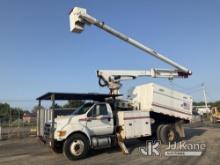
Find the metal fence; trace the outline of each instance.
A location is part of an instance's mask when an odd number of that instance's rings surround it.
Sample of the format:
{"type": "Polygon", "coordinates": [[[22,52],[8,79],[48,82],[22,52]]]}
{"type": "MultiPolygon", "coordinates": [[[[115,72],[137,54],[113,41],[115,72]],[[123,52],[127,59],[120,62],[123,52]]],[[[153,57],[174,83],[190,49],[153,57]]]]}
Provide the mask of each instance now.
{"type": "MultiPolygon", "coordinates": [[[[52,115],[52,110],[50,109],[40,109],[37,112],[37,114],[36,118],[32,119],[30,120],[32,121],[24,121],[24,119],[21,119],[19,114],[16,118],[16,116],[13,116],[13,120],[11,116],[10,115],[9,119],[0,118],[0,140],[3,140],[15,138],[23,138],[29,136],[43,136],[44,126],[44,124],[50,121],[51,123],[52,115]]],[[[54,109],[54,115],[55,117],[60,116],[70,115],[74,110],[74,108],[58,108],[54,109]]]]}
{"type": "Polygon", "coordinates": [[[37,126],[36,121],[37,120],[33,120],[29,122],[24,122],[24,121],[20,119],[15,119],[17,120],[11,121],[0,120],[0,140],[4,140],[14,138],[23,138],[29,136],[35,136],[37,131],[36,126],[37,126]]]}

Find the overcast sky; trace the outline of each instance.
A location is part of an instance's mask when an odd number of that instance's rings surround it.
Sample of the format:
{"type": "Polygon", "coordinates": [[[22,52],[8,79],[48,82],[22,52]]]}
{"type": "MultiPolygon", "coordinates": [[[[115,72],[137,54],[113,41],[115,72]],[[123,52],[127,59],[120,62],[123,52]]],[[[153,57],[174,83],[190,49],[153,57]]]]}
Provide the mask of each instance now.
{"type": "Polygon", "coordinates": [[[203,100],[202,90],[200,84],[205,83],[208,94],[208,100],[212,101],[220,99],[220,87],[219,83],[220,59],[220,30],[220,1],[216,0],[209,1],[209,0],[137,0],[133,1],[121,0],[111,0],[107,1],[99,0],[67,0],[63,1],[59,0],[21,0],[17,1],[9,0],[0,0],[0,7],[0,102],[8,102],[15,106],[30,108],[35,104],[35,98],[49,91],[64,92],[108,92],[107,89],[99,87],[96,75],[96,69],[131,69],[170,68],[170,66],[119,40],[94,26],[86,27],[82,34],[76,34],[70,33],[68,16],[69,10],[75,6],[87,8],[89,14],[101,20],[129,36],[134,38],[181,64],[187,67],[193,71],[193,75],[187,79],[179,79],[171,82],[164,79],[141,78],[134,81],[125,82],[122,91],[124,94],[127,89],[138,84],[153,82],[190,93],[196,100],[203,100]]]}

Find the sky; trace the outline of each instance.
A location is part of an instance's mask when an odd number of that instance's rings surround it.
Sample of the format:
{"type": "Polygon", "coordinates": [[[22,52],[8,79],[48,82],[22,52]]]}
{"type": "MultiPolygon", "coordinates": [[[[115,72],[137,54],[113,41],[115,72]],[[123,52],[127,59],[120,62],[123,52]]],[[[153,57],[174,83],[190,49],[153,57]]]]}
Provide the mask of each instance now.
{"type": "Polygon", "coordinates": [[[208,101],[220,100],[220,78],[219,74],[220,48],[220,23],[219,19],[220,13],[220,1],[216,0],[209,1],[209,0],[137,0],[111,0],[107,1],[99,0],[67,0],[63,1],[57,0],[0,0],[0,102],[7,102],[14,106],[29,109],[38,103],[35,100],[37,97],[49,91],[58,92],[94,92],[107,93],[108,89],[99,87],[96,72],[97,69],[122,69],[141,70],[153,68],[173,68],[166,64],[138,49],[116,38],[94,26],[86,26],[84,32],[80,34],[71,33],[69,29],[69,19],[68,14],[71,9],[76,6],[86,8],[88,13],[118,30],[150,47],[186,67],[192,70],[193,74],[189,79],[176,79],[172,81],[164,79],[155,79],[147,77],[131,81],[123,82],[122,93],[126,93],[128,89],[136,85],[153,82],[178,90],[188,93],[193,96],[195,101],[199,101],[204,99],[202,93],[201,84],[204,83],[207,91],[208,101]]]}

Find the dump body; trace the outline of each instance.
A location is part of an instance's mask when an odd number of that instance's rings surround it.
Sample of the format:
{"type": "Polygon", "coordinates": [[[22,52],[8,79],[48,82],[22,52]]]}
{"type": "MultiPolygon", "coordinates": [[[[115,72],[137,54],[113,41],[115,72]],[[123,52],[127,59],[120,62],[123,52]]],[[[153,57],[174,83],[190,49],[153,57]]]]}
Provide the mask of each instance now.
{"type": "Polygon", "coordinates": [[[140,85],[135,87],[131,90],[130,91],[128,95],[128,99],[132,101],[132,102],[136,107],[137,108],[143,111],[150,111],[170,116],[178,118],[187,120],[191,120],[192,112],[192,97],[186,94],[170,89],[161,86],[154,83],[150,83],[148,84],[140,85]]]}

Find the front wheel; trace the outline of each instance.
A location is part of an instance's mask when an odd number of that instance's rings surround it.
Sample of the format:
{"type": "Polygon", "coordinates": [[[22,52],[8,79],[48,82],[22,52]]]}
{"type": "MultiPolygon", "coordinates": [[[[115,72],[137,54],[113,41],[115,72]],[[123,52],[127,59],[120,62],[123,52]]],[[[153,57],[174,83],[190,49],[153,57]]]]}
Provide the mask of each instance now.
{"type": "Polygon", "coordinates": [[[90,148],[88,138],[81,134],[74,134],[69,137],[68,137],[63,146],[63,152],[66,157],[70,160],[75,160],[79,159],[84,158],[86,157],[90,148]]]}

